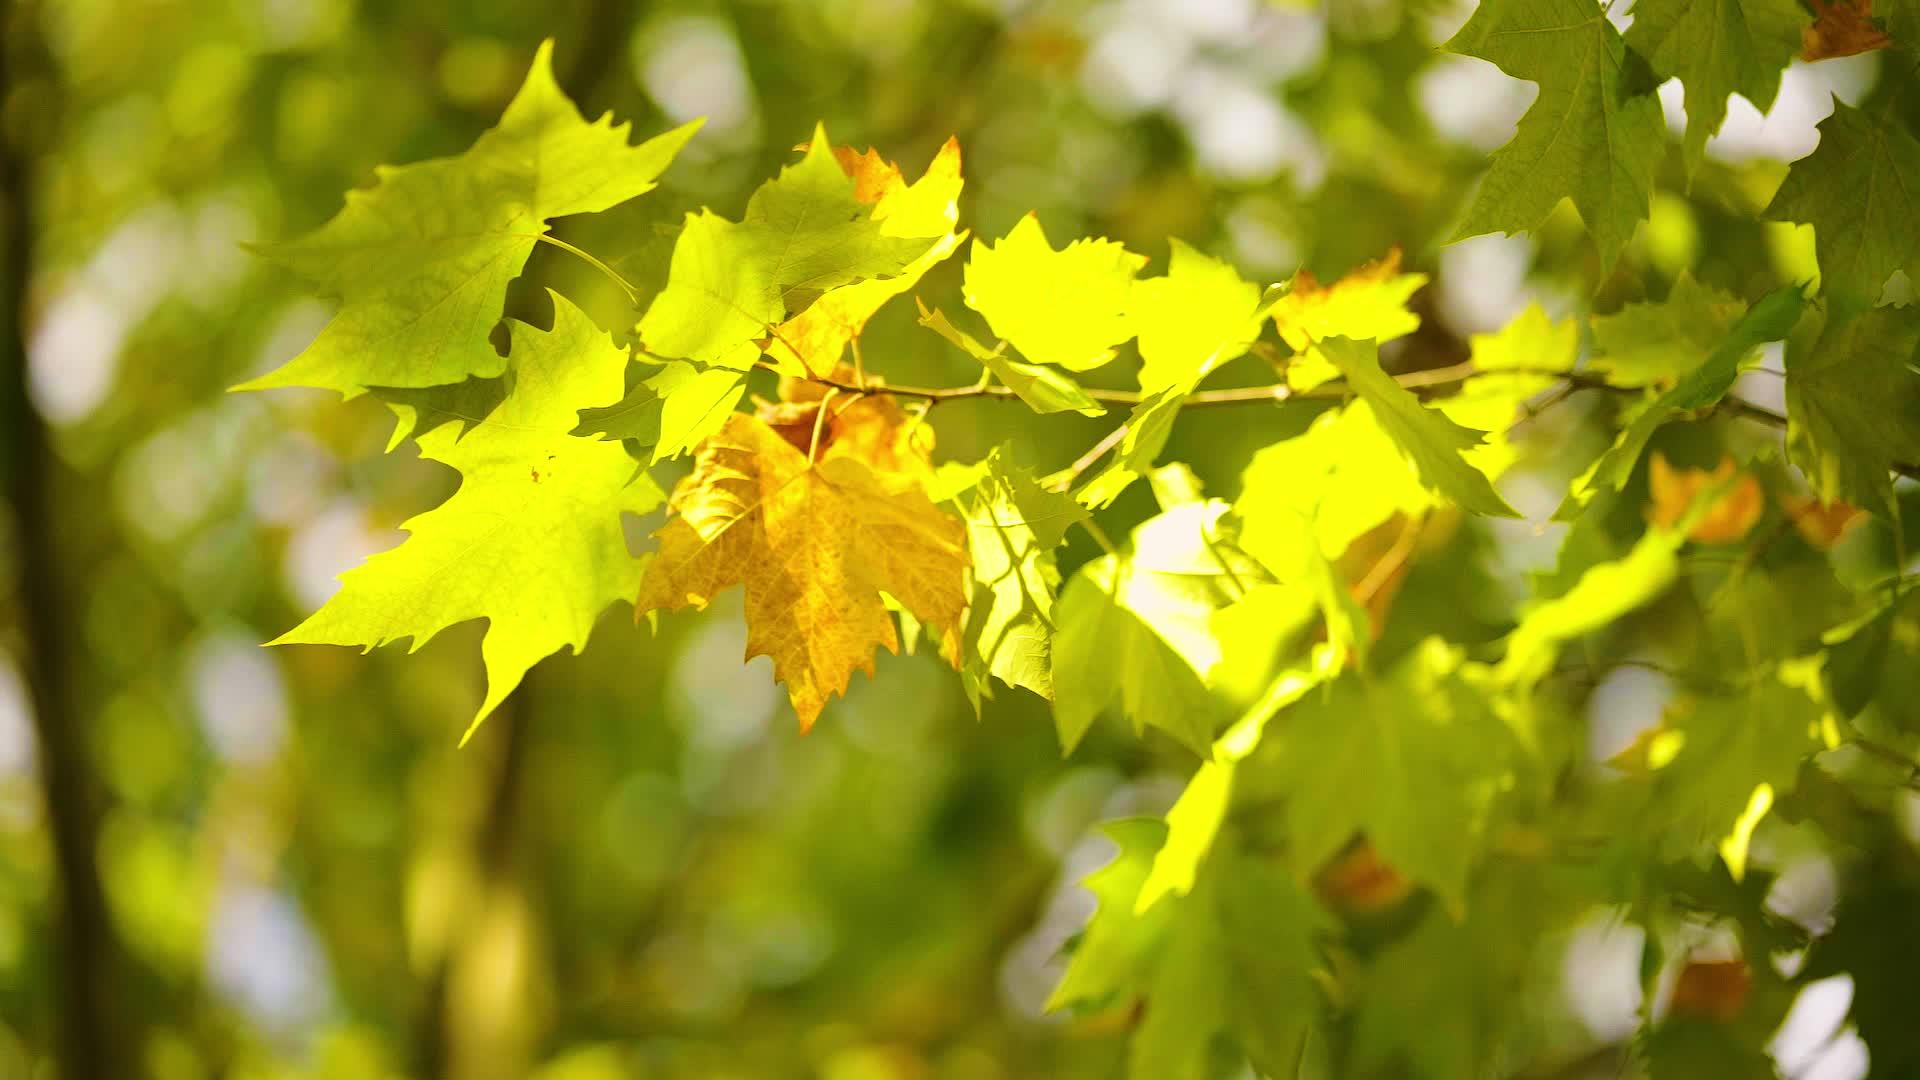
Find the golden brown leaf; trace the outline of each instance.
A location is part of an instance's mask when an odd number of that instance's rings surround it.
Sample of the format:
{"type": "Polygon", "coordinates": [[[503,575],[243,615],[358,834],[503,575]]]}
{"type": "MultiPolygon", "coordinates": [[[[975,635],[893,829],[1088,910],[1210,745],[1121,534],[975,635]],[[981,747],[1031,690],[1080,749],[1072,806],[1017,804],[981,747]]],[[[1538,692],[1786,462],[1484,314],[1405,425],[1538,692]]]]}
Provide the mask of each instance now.
{"type": "Polygon", "coordinates": [[[1758,521],[1764,509],[1764,497],[1758,480],[1752,474],[1742,473],[1735,480],[1736,464],[1726,456],[1713,471],[1672,467],[1661,453],[1655,452],[1650,467],[1651,521],[1657,526],[1670,527],[1682,519],[1700,493],[1710,487],[1731,480],[1732,484],[1693,525],[1688,533],[1689,538],[1702,543],[1723,544],[1739,542],[1758,521]]]}
{"type": "Polygon", "coordinates": [[[1853,55],[1886,47],[1892,39],[1872,21],[1872,0],[1811,0],[1817,18],[1803,29],[1801,59],[1810,62],[1853,55]]]}
{"type": "Polygon", "coordinates": [[[667,524],[656,533],[661,548],[647,568],[636,605],[639,612],[706,606],[722,588],[744,585],[748,631],[747,656],[769,655],[805,730],[811,726],[829,698],[844,692],[853,670],[872,672],[875,647],[899,651],[894,622],[879,594],[888,593],[942,641],[957,642],[965,603],[965,526],[927,499],[917,474],[876,470],[858,456],[851,442],[832,446],[813,461],[786,436],[754,416],[736,414],[702,447],[692,472],[675,487],[667,524]]]}
{"type": "MultiPolygon", "coordinates": [[[[880,471],[907,474],[923,479],[931,475],[932,429],[902,409],[895,397],[882,393],[852,394],[813,380],[787,376],[780,379],[778,402],[762,402],[754,414],[804,454],[813,449],[818,459],[849,455],[880,471]],[[820,428],[819,445],[814,448],[814,430],[820,428]],[[822,407],[826,412],[825,424],[818,424],[822,407]]],[[[836,381],[851,383],[855,373],[844,364],[832,374],[836,381]]],[[[874,389],[885,385],[876,377],[868,377],[867,385],[874,389]]]]}

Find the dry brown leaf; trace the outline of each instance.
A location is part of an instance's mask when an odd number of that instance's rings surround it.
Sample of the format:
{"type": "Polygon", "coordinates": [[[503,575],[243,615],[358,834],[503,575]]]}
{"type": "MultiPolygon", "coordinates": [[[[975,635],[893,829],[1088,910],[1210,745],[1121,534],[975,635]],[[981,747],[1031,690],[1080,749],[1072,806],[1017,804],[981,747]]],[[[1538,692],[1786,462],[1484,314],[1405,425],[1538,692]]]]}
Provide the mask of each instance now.
{"type": "Polygon", "coordinates": [[[918,474],[874,469],[855,452],[857,443],[837,443],[813,461],[786,436],[755,416],[736,414],[700,449],[693,471],[674,488],[668,523],[656,533],[661,548],[646,570],[637,604],[639,612],[706,606],[719,591],[738,583],[744,586],[748,638],[746,656],[769,655],[806,731],[832,696],[844,693],[853,670],[872,672],[875,647],[899,651],[894,621],[879,594],[888,593],[942,641],[957,643],[965,601],[965,526],[927,499],[918,474]]]}
{"type": "Polygon", "coordinates": [[[1853,55],[1886,47],[1893,40],[1872,22],[1872,0],[1811,0],[1817,18],[1803,29],[1801,59],[1810,62],[1853,55]]]}
{"type": "MultiPolygon", "coordinates": [[[[1680,521],[1703,490],[1734,478],[1737,467],[1731,457],[1725,457],[1713,471],[1674,467],[1657,451],[1653,456],[1650,470],[1651,520],[1656,526],[1669,527],[1680,521]]],[[[1759,482],[1752,474],[1742,473],[1688,531],[1689,538],[1701,543],[1722,544],[1738,542],[1755,526],[1764,510],[1764,496],[1759,482]]]]}

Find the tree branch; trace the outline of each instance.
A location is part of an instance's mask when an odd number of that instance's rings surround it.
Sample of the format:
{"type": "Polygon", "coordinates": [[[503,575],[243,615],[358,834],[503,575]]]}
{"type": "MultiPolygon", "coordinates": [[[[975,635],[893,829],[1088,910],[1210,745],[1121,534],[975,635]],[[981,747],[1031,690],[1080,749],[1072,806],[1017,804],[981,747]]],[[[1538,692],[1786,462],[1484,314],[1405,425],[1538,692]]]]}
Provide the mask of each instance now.
{"type": "MultiPolygon", "coordinates": [[[[133,1017],[117,1007],[113,994],[121,956],[95,860],[103,812],[101,793],[92,775],[75,680],[68,613],[73,599],[65,594],[55,477],[62,471],[45,422],[33,406],[28,391],[26,325],[35,249],[31,148],[9,143],[0,131],[0,409],[0,456],[4,456],[4,482],[18,540],[21,652],[38,750],[38,770],[53,850],[59,906],[51,917],[61,938],[54,980],[60,983],[61,1075],[81,1078],[126,1076],[133,1017]]],[[[38,62],[37,4],[0,0],[0,100],[26,80],[26,65],[38,62]]]]}

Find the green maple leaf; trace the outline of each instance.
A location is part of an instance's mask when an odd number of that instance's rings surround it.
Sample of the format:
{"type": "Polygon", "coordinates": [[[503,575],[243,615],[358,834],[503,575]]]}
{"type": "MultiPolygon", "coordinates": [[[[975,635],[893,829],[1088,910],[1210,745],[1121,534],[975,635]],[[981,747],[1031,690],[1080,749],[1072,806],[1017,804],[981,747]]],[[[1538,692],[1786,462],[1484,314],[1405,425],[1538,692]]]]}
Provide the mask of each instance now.
{"type": "Polygon", "coordinates": [[[1067,494],[1043,490],[1028,470],[1007,467],[1000,450],[987,459],[988,470],[973,489],[973,499],[966,514],[971,565],[971,601],[963,633],[962,683],[977,712],[984,698],[991,696],[989,675],[1009,686],[1025,687],[1044,698],[1053,698],[1053,607],[1060,578],[1053,555],[1070,526],[1088,515],[1067,494]]]}
{"type": "Polygon", "coordinates": [[[1624,36],[1627,45],[1642,54],[1661,77],[1679,78],[1684,85],[1687,126],[1684,145],[1689,173],[1703,161],[1706,143],[1723,122],[1730,94],[1741,94],[1763,114],[1772,107],[1782,72],[1802,48],[1801,32],[1812,20],[1811,14],[1796,0],[1642,0],[1633,7],[1633,23],[1624,36]]]}
{"type": "Polygon", "coordinates": [[[1920,142],[1885,115],[1874,116],[1834,99],[1834,113],[1819,125],[1820,141],[1813,154],[1792,164],[1786,179],[1765,212],[1765,218],[1813,225],[1823,291],[1846,294],[1868,305],[1879,300],[1885,283],[1894,271],[1915,265],[1920,256],[1920,171],[1920,142]]]}
{"type": "Polygon", "coordinates": [[[1509,75],[1539,84],[1539,97],[1520,122],[1515,138],[1497,152],[1455,239],[1496,231],[1512,233],[1537,227],[1564,197],[1572,200],[1595,239],[1604,271],[1611,268],[1648,212],[1655,171],[1664,152],[1665,128],[1652,74],[1637,54],[1629,50],[1594,0],[1486,0],[1445,48],[1449,51],[1491,61],[1509,75]]]}
{"type": "Polygon", "coordinates": [[[989,349],[970,335],[954,326],[941,311],[928,309],[920,304],[920,324],[934,331],[976,359],[1036,413],[1076,412],[1089,417],[1104,415],[1106,410],[1075,381],[1057,369],[1043,365],[1024,363],[1007,356],[1004,347],[989,349]]]}
{"type": "Polygon", "coordinates": [[[1157,727],[1199,754],[1207,753],[1221,709],[1207,689],[1206,677],[1220,658],[1220,646],[1211,629],[1210,618],[1247,585],[1261,581],[1257,565],[1233,548],[1221,520],[1228,507],[1215,499],[1175,505],[1135,529],[1129,554],[1107,556],[1086,564],[1069,582],[1055,609],[1054,667],[1055,717],[1063,747],[1071,751],[1100,712],[1112,706],[1131,719],[1136,729],[1157,727]]]}
{"type": "Polygon", "coordinates": [[[655,299],[638,325],[642,343],[654,355],[743,368],[751,365],[757,350],[752,343],[828,290],[860,280],[896,276],[934,245],[933,239],[892,237],[873,216],[874,206],[858,201],[855,182],[836,161],[823,128],[817,128],[804,156],[754,192],[739,223],[705,210],[688,218],[673,250],[667,286],[655,299]]]}
{"type": "Polygon", "coordinates": [[[1121,1006],[1143,998],[1146,1012],[1130,1046],[1127,1074],[1135,1080],[1203,1080],[1214,1075],[1214,1043],[1220,1035],[1231,1039],[1256,1068],[1275,1076],[1297,1063],[1307,1031],[1318,1019],[1320,1004],[1314,973],[1324,966],[1312,936],[1326,928],[1327,919],[1273,860],[1225,844],[1190,896],[1142,910],[1135,902],[1166,831],[1157,821],[1134,819],[1107,823],[1103,829],[1120,848],[1113,862],[1088,876],[1084,883],[1099,901],[1047,1008],[1121,1006]]]}
{"type": "Polygon", "coordinates": [[[1431,637],[1383,679],[1344,678],[1295,706],[1283,739],[1271,740],[1253,760],[1262,769],[1261,787],[1285,793],[1289,856],[1300,876],[1311,874],[1358,833],[1364,833],[1384,859],[1411,878],[1429,886],[1457,913],[1464,908],[1468,871],[1478,853],[1493,797],[1512,777],[1513,734],[1492,712],[1483,687],[1467,682],[1459,653],[1431,637]]]}
{"type": "Polygon", "coordinates": [[[1081,371],[1104,365],[1115,356],[1112,348],[1135,334],[1128,301],[1135,275],[1147,260],[1106,239],[1077,239],[1058,252],[1051,247],[1037,218],[1030,213],[994,246],[974,239],[964,277],[965,303],[983,315],[994,332],[1031,361],[1081,371]]]}
{"type": "Polygon", "coordinates": [[[1629,304],[1614,314],[1592,317],[1594,370],[1604,372],[1611,386],[1639,386],[1674,381],[1700,365],[1744,310],[1744,305],[1732,295],[1697,282],[1689,272],[1683,271],[1664,301],[1629,304]]]}
{"type": "Polygon", "coordinates": [[[1903,732],[1920,732],[1920,593],[1909,589],[1904,596],[1862,618],[1833,629],[1824,636],[1828,654],[1823,670],[1828,696],[1843,717],[1850,719],[1870,709],[1884,723],[1903,732]]]}
{"type": "Polygon", "coordinates": [[[1416,468],[1424,484],[1470,512],[1489,516],[1520,517],[1495,491],[1486,475],[1467,461],[1462,452],[1482,445],[1485,433],[1461,426],[1438,410],[1429,408],[1382,370],[1378,362],[1378,343],[1331,337],[1317,343],[1322,354],[1334,365],[1361,399],[1369,405],[1375,419],[1416,468]]]}
{"type": "Polygon", "coordinates": [[[1514,1066],[1501,1051],[1510,1034],[1535,1017],[1534,1007],[1541,992],[1551,993],[1540,977],[1540,959],[1546,948],[1585,909],[1586,898],[1542,865],[1517,860],[1490,866],[1477,882],[1464,919],[1431,910],[1412,931],[1380,952],[1360,978],[1353,1043],[1357,1071],[1365,1075],[1420,1076],[1433,1079],[1511,1075],[1514,1066]],[[1414,1069],[1384,1068],[1401,1060],[1414,1069]]]}
{"type": "Polygon", "coordinates": [[[1653,434],[1663,425],[1690,412],[1715,405],[1729,392],[1743,367],[1761,344],[1786,338],[1798,321],[1806,303],[1796,287],[1779,289],[1756,302],[1721,341],[1712,353],[1673,387],[1650,403],[1620,434],[1611,448],[1577,481],[1555,516],[1563,520],[1580,511],[1600,490],[1624,488],[1653,434]]]}
{"type": "Polygon", "coordinates": [[[1716,843],[1736,881],[1743,875],[1747,843],[1755,826],[1777,799],[1794,790],[1802,761],[1826,747],[1823,706],[1813,695],[1819,684],[1818,659],[1788,660],[1757,673],[1740,692],[1704,695],[1680,702],[1657,730],[1667,738],[1667,750],[1651,770],[1653,806],[1677,857],[1691,856],[1702,844],[1716,843]]]}
{"type": "Polygon", "coordinates": [[[494,410],[462,434],[457,425],[441,424],[417,438],[422,456],[460,470],[462,486],[441,505],[404,523],[409,539],[343,575],[341,590],[312,616],[273,642],[354,645],[368,649],[410,636],[416,649],[446,626],[478,617],[489,621],[482,649],[488,676],[488,691],[467,735],[508,695],[531,665],[565,645],[583,648],[596,618],[609,604],[636,594],[643,564],[628,553],[620,515],[649,512],[663,501],[660,490],[617,445],[569,436],[579,403],[610,400],[620,393],[626,355],[576,307],[555,295],[555,328],[549,333],[512,321],[511,387],[494,410]]]}
{"type": "Polygon", "coordinates": [[[1920,463],[1920,309],[1881,307],[1844,321],[1830,322],[1810,348],[1788,350],[1786,390],[1789,456],[1824,500],[1839,499],[1882,512],[1889,508],[1892,486],[1889,471],[1893,466],[1920,463]]]}
{"type": "Polygon", "coordinates": [[[620,401],[608,407],[581,409],[574,435],[625,440],[655,463],[685,453],[719,429],[745,392],[745,372],[723,367],[703,368],[684,361],[671,361],[652,369],[653,373],[635,384],[620,401]]]}
{"type": "Polygon", "coordinates": [[[1507,651],[1496,673],[1502,683],[1530,688],[1548,674],[1562,644],[1607,626],[1659,596],[1679,573],[1678,553],[1686,540],[1686,529],[1649,529],[1626,557],[1589,567],[1568,592],[1535,606],[1522,618],[1507,643],[1507,651]]]}
{"type": "Polygon", "coordinates": [[[1205,255],[1173,238],[1168,274],[1136,282],[1129,296],[1130,312],[1143,364],[1138,375],[1141,390],[1151,393],[1173,387],[1191,388],[1212,371],[1244,354],[1261,331],[1260,288],[1241,279],[1230,265],[1205,255]]]}
{"type": "Polygon", "coordinates": [[[500,375],[507,366],[488,338],[501,317],[507,285],[519,272],[552,217],[601,211],[647,192],[700,124],[695,122],[629,147],[627,125],[613,125],[610,115],[589,125],[553,80],[550,40],[541,46],[525,82],[499,122],[462,155],[378,170],[378,186],[349,194],[343,211],[307,237],[264,249],[262,253],[341,301],[340,311],[310,346],[286,365],[237,389],[303,385],[333,389],[350,398],[374,386],[425,387],[500,375]]]}

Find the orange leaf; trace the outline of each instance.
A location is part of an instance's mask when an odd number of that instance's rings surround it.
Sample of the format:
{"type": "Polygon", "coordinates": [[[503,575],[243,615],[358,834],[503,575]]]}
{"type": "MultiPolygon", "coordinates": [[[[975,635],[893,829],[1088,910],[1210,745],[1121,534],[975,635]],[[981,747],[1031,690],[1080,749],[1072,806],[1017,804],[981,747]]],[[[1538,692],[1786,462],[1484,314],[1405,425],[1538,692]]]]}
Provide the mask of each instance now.
{"type": "Polygon", "coordinates": [[[844,693],[853,670],[872,672],[875,648],[899,651],[894,622],[880,595],[884,591],[917,617],[953,653],[966,601],[964,581],[968,564],[965,525],[927,499],[918,475],[874,468],[860,456],[858,439],[826,447],[814,461],[787,436],[753,415],[735,414],[700,449],[693,471],[674,488],[667,524],[656,533],[661,549],[645,570],[636,611],[705,607],[722,588],[744,585],[748,631],[747,656],[769,655],[806,731],[832,696],[844,693]]]}
{"type": "MultiPolygon", "coordinates": [[[[1653,454],[1650,472],[1651,520],[1657,526],[1670,527],[1682,519],[1702,491],[1735,477],[1736,465],[1730,457],[1725,457],[1713,471],[1672,467],[1661,453],[1653,454]]],[[[1688,534],[1689,538],[1702,543],[1723,544],[1739,542],[1760,519],[1764,506],[1763,490],[1755,476],[1743,473],[1693,525],[1688,534]]]]}
{"type": "Polygon", "coordinates": [[[1343,853],[1330,860],[1314,877],[1314,887],[1319,896],[1332,907],[1352,914],[1373,914],[1394,906],[1411,893],[1413,882],[1382,858],[1370,842],[1363,838],[1343,853]]]}
{"type": "Polygon", "coordinates": [[[1689,961],[1681,971],[1673,991],[1670,1006],[1672,1014],[1703,1018],[1725,1023],[1737,1018],[1745,1006],[1751,987],[1751,973],[1744,961],[1736,959],[1723,961],[1689,961]]]}
{"type": "Polygon", "coordinates": [[[1840,501],[1824,503],[1815,497],[1788,495],[1782,497],[1782,503],[1795,527],[1810,546],[1820,550],[1830,550],[1864,514],[1859,508],[1840,501]]]}
{"type": "Polygon", "coordinates": [[[1816,19],[1803,30],[1801,60],[1812,61],[1849,56],[1886,47],[1893,40],[1872,21],[1872,0],[1811,0],[1816,19]]]}

